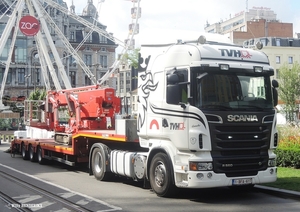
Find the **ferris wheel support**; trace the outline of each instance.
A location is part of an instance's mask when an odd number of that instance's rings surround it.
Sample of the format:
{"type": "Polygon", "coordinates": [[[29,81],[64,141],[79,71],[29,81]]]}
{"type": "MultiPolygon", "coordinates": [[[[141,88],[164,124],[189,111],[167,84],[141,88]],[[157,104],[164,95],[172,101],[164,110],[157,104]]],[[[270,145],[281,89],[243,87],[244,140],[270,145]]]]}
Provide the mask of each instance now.
{"type": "MultiPolygon", "coordinates": [[[[52,52],[55,59],[56,64],[61,77],[62,77],[62,80],[67,90],[68,89],[72,88],[72,87],[67,75],[61,60],[54,44],[50,33],[46,22],[41,11],[40,6],[36,1],[37,0],[31,0],[36,11],[38,15],[46,37],[50,48],[52,52]]],[[[28,4],[29,7],[29,0],[27,0],[28,4]]],[[[53,66],[51,62],[51,64],[52,68],[53,66]]],[[[53,76],[55,73],[55,71],[54,71],[53,76]]],[[[47,55],[49,54],[45,54],[43,55],[47,55]]],[[[48,64],[46,65],[51,65],[49,64],[48,64]]],[[[54,69],[53,69],[52,70],[56,70],[54,69]]]]}
{"type": "Polygon", "coordinates": [[[71,55],[72,55],[82,69],[89,78],[93,84],[96,84],[96,80],[94,74],[90,71],[88,67],[84,62],[77,52],[72,46],[65,36],[63,34],[59,28],[54,22],[48,13],[40,6],[40,7],[43,13],[43,17],[45,17],[48,23],[49,24],[51,25],[59,37],[61,42],[62,42],[70,54],[71,55]]]}
{"type": "MultiPolygon", "coordinates": [[[[36,36],[35,39],[37,43],[38,48],[37,48],[39,56],[45,60],[47,64],[48,68],[54,84],[57,90],[61,90],[62,89],[58,79],[55,73],[55,70],[53,66],[52,62],[48,53],[48,50],[44,40],[40,31],[39,31],[36,36]]],[[[27,6],[29,10],[29,14],[32,16],[34,16],[34,12],[33,5],[30,4],[29,0],[26,0],[27,6]]],[[[46,68],[43,68],[42,71],[44,78],[49,76],[47,74],[46,68]]],[[[49,33],[47,26],[45,32],[47,35],[47,31],[49,33]]]]}

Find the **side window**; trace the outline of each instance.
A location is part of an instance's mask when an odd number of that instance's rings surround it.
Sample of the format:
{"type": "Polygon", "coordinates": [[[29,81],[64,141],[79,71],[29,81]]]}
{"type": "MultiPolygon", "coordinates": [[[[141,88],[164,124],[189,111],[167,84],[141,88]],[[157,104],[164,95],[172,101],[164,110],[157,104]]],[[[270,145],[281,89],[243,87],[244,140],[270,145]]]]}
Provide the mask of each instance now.
{"type": "Polygon", "coordinates": [[[188,72],[186,69],[182,70],[181,70],[174,69],[168,72],[167,73],[166,80],[167,78],[167,86],[166,93],[167,91],[166,97],[168,105],[169,104],[179,104],[180,102],[185,103],[189,102],[188,101],[188,89],[187,85],[189,84],[188,81],[188,72]]]}

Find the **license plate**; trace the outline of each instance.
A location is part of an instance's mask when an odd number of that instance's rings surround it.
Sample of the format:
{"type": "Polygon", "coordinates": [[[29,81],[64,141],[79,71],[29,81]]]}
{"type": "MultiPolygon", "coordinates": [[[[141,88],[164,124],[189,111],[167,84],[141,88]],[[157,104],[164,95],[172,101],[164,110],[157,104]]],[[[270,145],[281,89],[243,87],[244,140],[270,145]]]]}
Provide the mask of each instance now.
{"type": "Polygon", "coordinates": [[[245,185],[252,184],[252,178],[245,178],[243,179],[233,179],[232,181],[232,185],[245,185]]]}

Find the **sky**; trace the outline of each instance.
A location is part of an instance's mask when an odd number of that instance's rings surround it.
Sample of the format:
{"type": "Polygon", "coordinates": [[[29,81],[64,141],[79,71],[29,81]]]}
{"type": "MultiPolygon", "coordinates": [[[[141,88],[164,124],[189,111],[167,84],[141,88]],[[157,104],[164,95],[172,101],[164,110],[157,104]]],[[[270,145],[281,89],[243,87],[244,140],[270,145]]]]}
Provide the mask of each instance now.
{"type": "MultiPolygon", "coordinates": [[[[246,11],[246,8],[251,9],[254,7],[264,7],[269,8],[277,14],[277,19],[284,23],[293,23],[294,33],[300,33],[300,0],[222,0],[140,0],[141,16],[139,20],[139,34],[135,36],[137,47],[142,43],[172,43],[179,39],[188,40],[197,39],[204,31],[204,27],[206,23],[213,24],[222,20],[224,21],[242,11],[246,11]]],[[[129,27],[133,20],[131,18],[131,9],[134,4],[131,0],[106,0],[102,3],[99,3],[104,0],[92,0],[99,14],[99,20],[102,24],[107,26],[107,31],[112,33],[119,40],[123,41],[128,37],[129,27]]],[[[73,0],[75,6],[75,12],[80,15],[87,4],[88,0],[73,0]]],[[[70,8],[72,0],[65,0],[65,1],[70,8]]]]}

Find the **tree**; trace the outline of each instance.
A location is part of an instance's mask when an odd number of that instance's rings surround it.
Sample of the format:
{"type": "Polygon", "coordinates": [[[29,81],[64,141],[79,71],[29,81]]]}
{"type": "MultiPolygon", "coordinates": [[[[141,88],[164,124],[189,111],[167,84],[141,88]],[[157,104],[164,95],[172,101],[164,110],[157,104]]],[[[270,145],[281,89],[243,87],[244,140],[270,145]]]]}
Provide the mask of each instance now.
{"type": "Polygon", "coordinates": [[[280,73],[279,80],[279,95],[280,99],[284,102],[284,105],[283,110],[286,115],[286,117],[287,121],[291,122],[295,121],[295,113],[298,114],[299,109],[297,103],[298,98],[299,100],[300,84],[300,67],[299,63],[295,62],[291,67],[287,64],[286,63],[282,66],[280,67],[279,72],[280,73]]]}
{"type": "Polygon", "coordinates": [[[47,93],[48,92],[44,89],[35,89],[35,90],[31,92],[28,99],[31,100],[45,100],[47,93]]]}
{"type": "Polygon", "coordinates": [[[138,58],[140,49],[138,48],[139,49],[135,49],[129,53],[124,54],[123,59],[123,60],[127,60],[128,63],[136,69],[138,68],[138,58]]]}

